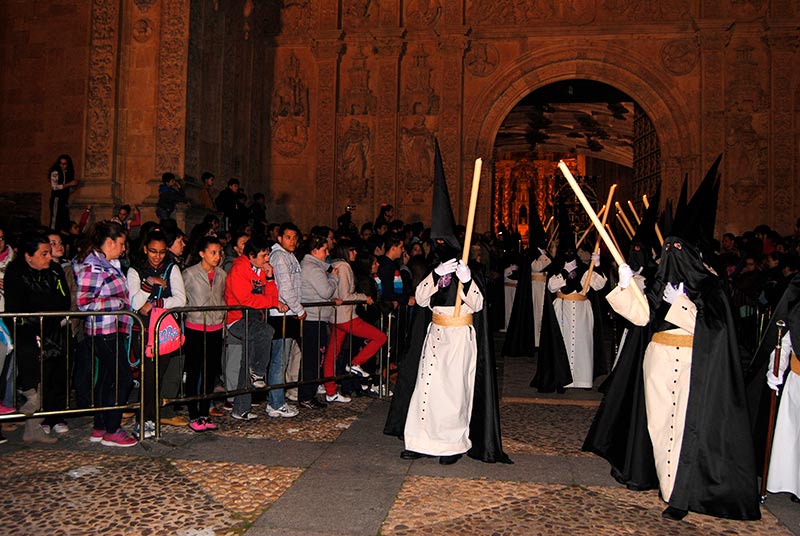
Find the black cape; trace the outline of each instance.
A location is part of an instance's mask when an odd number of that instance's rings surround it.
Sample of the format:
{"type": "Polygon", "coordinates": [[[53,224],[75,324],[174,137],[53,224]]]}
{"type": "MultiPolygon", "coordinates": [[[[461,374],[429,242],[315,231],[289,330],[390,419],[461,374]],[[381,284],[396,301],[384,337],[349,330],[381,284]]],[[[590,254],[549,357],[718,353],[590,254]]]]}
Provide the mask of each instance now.
{"type": "MultiPolygon", "coordinates": [[[[719,279],[711,276],[703,279],[699,287],[689,394],[682,447],[678,464],[677,475],[669,505],[675,508],[725,518],[744,520],[760,520],[760,514],[755,455],[752,446],[744,383],[734,324],[726,294],[719,279]]],[[[612,473],[625,483],[640,489],[659,485],[652,478],[652,445],[645,451],[649,436],[644,408],[644,392],[641,376],[641,363],[646,345],[642,342],[651,338],[649,327],[641,329],[636,342],[631,342],[613,373],[615,377],[592,425],[583,449],[598,453],[612,464],[612,473]]]]}
{"type": "Polygon", "coordinates": [[[504,356],[518,357],[523,356],[533,356],[535,347],[535,335],[532,329],[535,325],[532,295],[531,272],[531,249],[529,249],[523,257],[517,272],[517,285],[513,304],[502,351],[504,356]]]}
{"type": "MultiPolygon", "coordinates": [[[[500,428],[499,400],[494,356],[487,327],[486,307],[473,315],[473,325],[476,333],[477,345],[477,357],[473,404],[470,422],[470,438],[472,446],[467,455],[475,459],[489,463],[513,463],[503,450],[500,428]]],[[[399,367],[397,380],[383,433],[403,438],[410,401],[415,388],[420,359],[428,326],[432,318],[432,311],[427,307],[415,306],[415,313],[411,328],[410,342],[404,357],[399,367]]],[[[453,282],[445,291],[441,290],[437,293],[446,292],[445,302],[452,305],[455,301],[457,282],[453,276],[453,282]]],[[[484,291],[483,285],[478,281],[477,270],[473,270],[473,281],[469,284],[479,284],[479,288],[484,291]]]]}

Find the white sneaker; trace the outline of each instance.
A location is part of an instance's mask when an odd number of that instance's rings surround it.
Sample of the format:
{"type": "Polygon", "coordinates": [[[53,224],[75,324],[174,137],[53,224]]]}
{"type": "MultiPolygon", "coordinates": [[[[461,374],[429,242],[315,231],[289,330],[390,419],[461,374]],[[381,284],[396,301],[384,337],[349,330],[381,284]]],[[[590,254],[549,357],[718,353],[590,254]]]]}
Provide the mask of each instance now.
{"type": "Polygon", "coordinates": [[[335,402],[343,403],[347,403],[351,402],[351,398],[341,394],[337,392],[333,395],[326,395],[326,401],[330,403],[335,402]]]}
{"type": "Polygon", "coordinates": [[[153,421],[147,420],[144,427],[144,438],[140,437],[140,423],[135,423],[132,428],[132,433],[135,438],[140,439],[147,439],[155,437],[155,425],[153,421]]]}
{"type": "Polygon", "coordinates": [[[318,395],[322,395],[326,394],[326,390],[324,385],[323,384],[319,384],[317,388],[317,393],[318,395]]]}
{"type": "Polygon", "coordinates": [[[360,376],[366,378],[370,377],[369,373],[363,370],[360,366],[357,365],[345,366],[346,371],[352,374],[360,376]]]}
{"type": "Polygon", "coordinates": [[[266,411],[269,417],[278,418],[278,417],[289,418],[295,417],[299,412],[296,408],[287,404],[285,404],[277,409],[272,408],[271,406],[267,405],[266,411]]]}
{"type": "Polygon", "coordinates": [[[393,397],[393,391],[387,389],[385,385],[379,390],[378,385],[372,385],[369,390],[373,395],[383,398],[384,397],[393,397]]]}
{"type": "Polygon", "coordinates": [[[54,425],[53,424],[52,431],[58,434],[63,434],[68,432],[69,431],[69,427],[67,423],[58,423],[54,425]]]}

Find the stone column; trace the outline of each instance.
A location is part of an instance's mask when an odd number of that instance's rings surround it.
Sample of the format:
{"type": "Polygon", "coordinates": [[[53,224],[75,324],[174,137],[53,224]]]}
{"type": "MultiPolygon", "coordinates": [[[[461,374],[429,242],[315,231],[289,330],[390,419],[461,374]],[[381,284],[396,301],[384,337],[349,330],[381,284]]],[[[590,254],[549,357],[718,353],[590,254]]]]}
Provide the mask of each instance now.
{"type": "Polygon", "coordinates": [[[771,102],[770,109],[771,121],[769,151],[769,186],[768,198],[770,205],[768,212],[771,216],[769,224],[782,233],[787,233],[793,230],[796,216],[797,186],[793,180],[797,169],[792,132],[793,106],[793,90],[792,79],[798,61],[797,52],[800,39],[795,31],[774,32],[766,38],[770,49],[771,75],[771,102]]]}
{"type": "Polygon", "coordinates": [[[94,0],[92,4],[89,64],[89,70],[85,148],[82,183],[71,201],[76,207],[106,203],[115,196],[116,184],[114,150],[117,124],[115,110],[117,89],[116,80],[120,35],[120,0],[94,0]]]}
{"type": "Polygon", "coordinates": [[[335,167],[336,114],[336,95],[339,61],[343,43],[338,37],[316,38],[311,46],[316,60],[317,72],[316,127],[316,185],[314,195],[314,203],[317,213],[316,221],[335,221],[334,206],[335,196],[333,190],[335,167]]]}
{"type": "Polygon", "coordinates": [[[379,37],[376,41],[378,59],[376,128],[374,157],[375,167],[375,183],[373,207],[383,202],[397,204],[398,156],[398,123],[397,115],[398,107],[399,61],[403,48],[403,39],[398,35],[379,37]]]}

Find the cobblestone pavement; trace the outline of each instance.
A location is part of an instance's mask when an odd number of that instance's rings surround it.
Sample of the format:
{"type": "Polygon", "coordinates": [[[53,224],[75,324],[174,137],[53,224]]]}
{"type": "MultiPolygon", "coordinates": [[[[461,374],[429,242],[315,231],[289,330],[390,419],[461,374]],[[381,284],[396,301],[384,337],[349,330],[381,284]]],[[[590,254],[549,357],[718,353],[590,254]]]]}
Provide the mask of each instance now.
{"type": "Polygon", "coordinates": [[[721,535],[792,535],[765,509],[763,519],[757,522],[735,522],[691,513],[681,522],[666,521],[659,515],[665,506],[655,492],[634,493],[621,488],[568,486],[559,484],[542,484],[414,476],[407,478],[381,529],[382,536],[405,536],[434,534],[438,536],[464,535],[550,535],[591,534],[595,536],[633,534],[653,536],[682,535],[712,536],[721,535]]]}
{"type": "Polygon", "coordinates": [[[591,424],[596,408],[577,405],[563,405],[532,403],[503,403],[500,408],[503,440],[504,447],[509,454],[535,454],[569,456],[589,456],[592,455],[581,451],[582,444],[591,424]]]}

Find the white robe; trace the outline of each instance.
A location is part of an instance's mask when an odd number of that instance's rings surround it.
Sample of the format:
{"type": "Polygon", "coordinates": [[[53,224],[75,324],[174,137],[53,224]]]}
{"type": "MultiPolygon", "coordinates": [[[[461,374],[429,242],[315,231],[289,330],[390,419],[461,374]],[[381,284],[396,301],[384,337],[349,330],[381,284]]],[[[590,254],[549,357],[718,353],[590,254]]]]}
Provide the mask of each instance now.
{"type": "MultiPolygon", "coordinates": [[[[594,327],[594,320],[591,303],[588,299],[583,301],[566,300],[557,297],[553,302],[555,314],[565,345],[572,375],[573,382],[565,387],[570,388],[589,388],[593,387],[594,341],[593,331],[594,327]]],[[[608,280],[603,276],[593,271],[591,278],[590,287],[596,291],[602,289],[608,280]]],[[[564,284],[564,278],[559,274],[548,279],[548,285],[551,292],[557,292],[564,284]]],[[[581,284],[584,284],[588,271],[581,277],[581,284]]]]}
{"type": "Polygon", "coordinates": [[[505,332],[508,327],[514,303],[517,285],[517,281],[504,277],[504,302],[505,312],[504,327],[499,331],[505,332]]]}
{"type": "MultiPolygon", "coordinates": [[[[419,365],[416,384],[410,403],[404,431],[405,449],[434,456],[462,454],[470,450],[469,427],[473,401],[477,356],[476,334],[473,326],[441,326],[431,322],[428,326],[419,365]]],[[[483,297],[477,285],[473,282],[462,296],[461,314],[466,315],[483,309],[483,297]]],[[[430,273],[417,287],[415,295],[417,304],[423,307],[429,307],[431,297],[439,290],[430,273]]],[[[454,307],[432,307],[433,313],[452,316],[454,307]]],[[[452,284],[458,284],[454,276],[452,284]]]]}
{"type": "MultiPolygon", "coordinates": [[[[683,437],[691,374],[692,348],[671,346],[650,341],[646,349],[643,364],[643,372],[648,430],[651,439],[661,494],[665,501],[669,501],[674,486],[683,437]]],[[[617,287],[607,295],[607,300],[616,312],[638,326],[645,326],[649,321],[649,307],[642,304],[629,288],[617,287]]],[[[665,320],[679,327],[665,332],[677,335],[694,335],[696,307],[686,295],[679,295],[671,306],[665,320]]]]}
{"type": "Polygon", "coordinates": [[[531,287],[533,310],[535,347],[538,348],[540,344],[540,337],[545,296],[546,279],[544,271],[551,263],[551,259],[543,254],[539,258],[534,260],[531,264],[531,287]]]}
{"type": "MultiPolygon", "coordinates": [[[[767,482],[767,490],[772,493],[787,492],[800,496],[800,456],[797,451],[800,444],[800,376],[794,372],[790,370],[779,399],[779,405],[772,446],[767,482]]],[[[782,350],[792,351],[791,340],[787,332],[782,341],[782,350]]],[[[773,370],[774,356],[773,352],[768,370],[773,370]]],[[[783,375],[786,366],[782,366],[783,370],[779,372],[779,376],[783,375]]]]}

